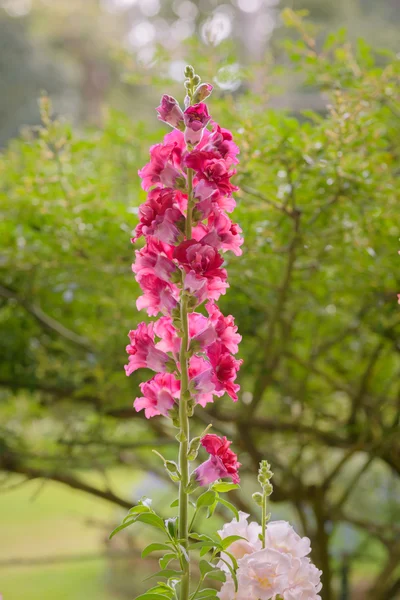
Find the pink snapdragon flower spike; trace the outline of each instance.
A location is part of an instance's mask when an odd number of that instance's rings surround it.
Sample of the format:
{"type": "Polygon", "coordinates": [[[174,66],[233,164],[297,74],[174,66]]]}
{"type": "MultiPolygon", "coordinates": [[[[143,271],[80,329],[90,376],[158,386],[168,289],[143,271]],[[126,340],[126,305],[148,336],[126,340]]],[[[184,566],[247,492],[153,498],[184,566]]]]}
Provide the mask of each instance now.
{"type": "Polygon", "coordinates": [[[240,481],[238,470],[241,465],[237,460],[237,456],[229,447],[231,443],[226,437],[222,437],[212,434],[207,434],[201,440],[201,444],[210,455],[209,459],[200,465],[194,472],[195,478],[198,484],[205,487],[221,478],[229,478],[237,485],[240,481]]]}
{"type": "Polygon", "coordinates": [[[177,129],[183,131],[185,127],[184,122],[184,117],[183,112],[180,107],[176,99],[171,96],[167,95],[163,95],[161,99],[160,106],[156,109],[158,113],[158,118],[162,121],[177,129]]]}
{"type": "Polygon", "coordinates": [[[184,135],[186,143],[191,146],[197,145],[202,139],[204,130],[208,123],[210,122],[211,118],[208,113],[207,105],[202,102],[191,106],[185,109],[184,116],[185,130],[184,135]]]}

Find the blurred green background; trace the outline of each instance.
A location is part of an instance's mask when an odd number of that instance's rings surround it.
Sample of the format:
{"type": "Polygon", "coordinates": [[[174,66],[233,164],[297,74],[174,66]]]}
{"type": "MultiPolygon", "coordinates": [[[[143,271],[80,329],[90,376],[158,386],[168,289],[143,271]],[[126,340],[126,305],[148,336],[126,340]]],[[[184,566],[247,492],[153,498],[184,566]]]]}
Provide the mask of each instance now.
{"type": "MultiPolygon", "coordinates": [[[[234,314],[242,336],[241,395],[237,406],[222,398],[206,410],[197,409],[193,428],[199,432],[211,421],[215,431],[233,439],[242,463],[244,493],[229,493],[240,509],[256,514],[249,500],[260,458],[268,458],[275,473],[272,518],[290,518],[312,540],[314,561],[324,572],[323,600],[388,600],[400,597],[400,375],[398,291],[400,123],[398,40],[400,0],[279,1],[275,0],[0,0],[0,180],[1,238],[0,279],[0,592],[5,600],[126,600],[143,590],[143,578],[154,570],[153,560],[140,561],[140,548],[151,533],[139,528],[108,541],[108,534],[142,494],[151,495],[165,516],[175,493],[149,449],[156,447],[174,459],[174,431],[162,417],[147,422],[131,408],[144,373],[124,376],[126,333],[145,317],[134,308],[139,291],[130,270],[133,254],[130,236],[143,195],[136,172],[147,160],[148,148],[166,133],[154,113],[162,92],[183,98],[183,67],[187,62],[216,87],[208,105],[215,119],[233,131],[242,152],[236,182],[241,187],[235,216],[246,236],[243,257],[227,257],[231,288],[221,302],[223,312],[234,314]]],[[[212,531],[232,515],[222,513],[203,525],[212,531]]]]}

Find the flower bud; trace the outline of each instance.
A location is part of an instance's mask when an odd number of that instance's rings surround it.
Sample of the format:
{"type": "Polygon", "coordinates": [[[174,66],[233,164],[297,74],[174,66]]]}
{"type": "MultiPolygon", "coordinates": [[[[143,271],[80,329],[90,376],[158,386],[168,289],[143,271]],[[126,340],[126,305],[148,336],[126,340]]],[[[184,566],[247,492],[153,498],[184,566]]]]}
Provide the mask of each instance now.
{"type": "Polygon", "coordinates": [[[194,75],[192,78],[192,83],[194,86],[198,86],[201,82],[201,80],[199,76],[198,75],[194,75]]]}
{"type": "Polygon", "coordinates": [[[261,493],[257,492],[252,495],[253,500],[255,501],[258,506],[262,506],[263,500],[263,496],[261,493]]]}
{"type": "Polygon", "coordinates": [[[195,74],[194,69],[191,65],[186,65],[184,72],[185,77],[189,78],[193,78],[195,74]]]}
{"type": "Polygon", "coordinates": [[[176,463],[173,461],[167,460],[163,463],[172,481],[176,482],[181,480],[181,474],[176,463]]]}
{"type": "Polygon", "coordinates": [[[213,88],[212,84],[204,83],[200,85],[199,85],[195,91],[193,98],[194,103],[199,103],[203,101],[211,95],[213,88]]]}
{"type": "Polygon", "coordinates": [[[200,446],[201,439],[200,437],[196,437],[191,440],[187,454],[187,456],[188,460],[192,461],[196,459],[200,446]]]}

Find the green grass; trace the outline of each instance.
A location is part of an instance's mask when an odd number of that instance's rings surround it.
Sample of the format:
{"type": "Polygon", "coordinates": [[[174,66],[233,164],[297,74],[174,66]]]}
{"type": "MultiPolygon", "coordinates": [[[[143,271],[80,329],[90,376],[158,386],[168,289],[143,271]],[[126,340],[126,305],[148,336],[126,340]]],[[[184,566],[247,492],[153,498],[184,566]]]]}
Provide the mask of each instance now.
{"type": "MultiPolygon", "coordinates": [[[[117,508],[111,504],[57,483],[33,481],[11,491],[0,494],[0,560],[50,558],[74,555],[86,555],[104,551],[104,541],[114,525],[126,511],[117,508]]],[[[107,592],[105,579],[107,570],[105,560],[99,559],[59,563],[54,565],[38,564],[31,566],[0,566],[0,592],[5,600],[113,600],[117,597],[107,592]]],[[[136,477],[132,472],[117,470],[110,475],[114,490],[127,498],[131,496],[136,477]]],[[[85,480],[99,481],[95,475],[84,473],[85,480]]]]}
{"type": "Polygon", "coordinates": [[[1,592],[4,600],[110,600],[114,597],[107,593],[105,579],[105,565],[103,560],[93,561],[73,564],[42,567],[16,568],[1,570],[0,579],[1,592]]]}

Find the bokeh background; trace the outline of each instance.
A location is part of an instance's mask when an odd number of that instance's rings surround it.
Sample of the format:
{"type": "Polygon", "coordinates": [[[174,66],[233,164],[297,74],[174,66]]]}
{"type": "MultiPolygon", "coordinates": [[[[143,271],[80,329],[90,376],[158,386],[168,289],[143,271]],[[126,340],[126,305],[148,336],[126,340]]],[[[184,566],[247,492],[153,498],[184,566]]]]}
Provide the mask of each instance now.
{"type": "MultiPolygon", "coordinates": [[[[129,268],[134,253],[129,241],[143,197],[136,171],[147,161],[148,147],[165,133],[153,110],[163,92],[183,98],[183,68],[188,61],[216,87],[209,104],[214,118],[233,130],[241,149],[237,218],[245,234],[244,256],[227,258],[231,287],[222,303],[223,312],[234,314],[243,337],[240,402],[235,406],[223,399],[205,411],[198,410],[194,426],[200,432],[210,420],[216,433],[228,434],[239,451],[246,494],[232,493],[230,499],[247,512],[257,512],[249,501],[259,460],[267,457],[275,470],[272,518],[290,518],[312,540],[314,560],[324,572],[323,599],[388,600],[400,597],[400,425],[398,268],[400,147],[399,52],[400,0],[225,0],[0,0],[0,166],[1,238],[0,327],[0,592],[5,600],[126,600],[144,590],[142,579],[156,568],[153,559],[140,560],[140,548],[152,533],[138,528],[108,541],[108,535],[138,498],[146,493],[167,516],[176,494],[149,449],[158,448],[173,458],[174,430],[161,418],[146,422],[131,409],[142,374],[124,378],[126,333],[144,317],[134,309],[138,290],[129,268]]],[[[211,531],[232,515],[223,512],[203,525],[211,531]]]]}

